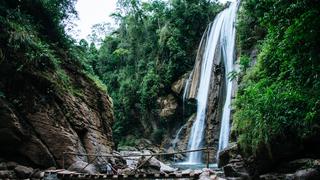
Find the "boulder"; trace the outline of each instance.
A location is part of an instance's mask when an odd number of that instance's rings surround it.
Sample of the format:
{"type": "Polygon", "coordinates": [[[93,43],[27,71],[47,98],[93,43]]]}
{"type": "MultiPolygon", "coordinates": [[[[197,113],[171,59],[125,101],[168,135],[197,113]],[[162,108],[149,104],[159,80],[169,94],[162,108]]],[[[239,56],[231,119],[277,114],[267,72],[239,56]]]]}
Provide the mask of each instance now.
{"type": "Polygon", "coordinates": [[[16,179],[16,175],[14,171],[12,170],[0,170],[0,179],[16,179]]]}
{"type": "Polygon", "coordinates": [[[19,165],[15,167],[14,170],[14,171],[19,178],[27,178],[31,176],[33,172],[33,168],[20,165],[19,165]]]}
{"type": "Polygon", "coordinates": [[[40,179],[44,177],[44,172],[39,170],[35,170],[32,175],[33,178],[39,178],[40,179]]]}
{"type": "Polygon", "coordinates": [[[7,170],[7,164],[4,162],[0,162],[0,170],[7,170]]]}
{"type": "Polygon", "coordinates": [[[190,169],[186,169],[181,172],[183,174],[189,174],[193,171],[190,169]]]}
{"type": "Polygon", "coordinates": [[[185,88],[185,83],[189,73],[187,73],[183,75],[176,81],[171,85],[171,90],[178,95],[180,95],[182,91],[183,88],[185,88]]]}
{"type": "Polygon", "coordinates": [[[50,167],[45,170],[56,170],[58,168],[54,167],[50,167]]]}
{"type": "Polygon", "coordinates": [[[212,170],[207,168],[204,168],[203,170],[202,168],[202,172],[199,177],[199,180],[209,180],[216,179],[218,178],[212,170]],[[213,176],[214,175],[216,176],[213,176]]]}
{"type": "Polygon", "coordinates": [[[11,161],[10,161],[6,163],[7,167],[9,170],[13,170],[18,164],[18,163],[11,161]]]}
{"type": "Polygon", "coordinates": [[[127,151],[122,151],[119,153],[123,156],[127,156],[123,158],[126,160],[126,161],[128,168],[125,168],[124,172],[128,173],[133,170],[139,167],[139,172],[152,173],[158,173],[162,172],[169,173],[176,171],[177,169],[171,167],[158,160],[157,158],[148,156],[152,154],[152,152],[148,150],[144,150],[142,151],[131,151],[133,152],[127,151]],[[134,156],[136,155],[147,155],[145,156],[134,156]]]}
{"type": "Polygon", "coordinates": [[[169,117],[175,114],[176,111],[178,107],[178,104],[176,99],[172,94],[168,94],[170,95],[160,97],[157,99],[157,103],[159,104],[160,109],[159,116],[163,118],[169,117]]]}
{"type": "Polygon", "coordinates": [[[210,180],[210,173],[207,171],[205,171],[201,173],[199,177],[199,180],[210,180]]]}
{"type": "Polygon", "coordinates": [[[96,168],[93,164],[89,164],[85,162],[81,161],[77,161],[71,165],[68,169],[70,171],[75,171],[81,173],[93,174],[97,174],[98,172],[96,168]]]}
{"type": "Polygon", "coordinates": [[[170,173],[174,172],[178,170],[177,168],[173,168],[168,165],[164,164],[165,163],[160,162],[160,170],[161,172],[170,173]]]}
{"type": "Polygon", "coordinates": [[[228,148],[226,148],[220,152],[219,153],[218,167],[222,167],[229,163],[229,162],[232,158],[236,158],[236,157],[238,154],[238,147],[236,143],[231,143],[226,147],[228,148]]]}
{"type": "Polygon", "coordinates": [[[250,177],[246,167],[246,165],[243,158],[242,157],[239,153],[238,149],[238,145],[235,143],[230,143],[227,148],[226,148],[219,153],[219,156],[218,167],[222,167],[224,171],[225,176],[228,178],[234,177],[242,179],[250,179],[250,177]]]}
{"type": "Polygon", "coordinates": [[[312,168],[307,168],[309,169],[304,169],[296,171],[294,174],[295,179],[300,180],[319,180],[320,178],[320,174],[319,170],[312,168]]]}
{"type": "Polygon", "coordinates": [[[120,174],[130,175],[134,175],[135,173],[134,169],[133,169],[129,167],[128,168],[120,169],[117,170],[117,173],[120,174]]]}
{"type": "Polygon", "coordinates": [[[112,174],[113,172],[112,167],[113,167],[111,163],[98,163],[100,164],[96,164],[95,167],[96,167],[98,172],[101,173],[108,174],[112,174]]]}
{"type": "Polygon", "coordinates": [[[161,166],[159,161],[153,157],[150,159],[149,160],[150,156],[149,157],[147,156],[144,157],[142,157],[139,159],[138,166],[141,166],[139,167],[143,169],[147,169],[151,168],[154,169],[158,171],[160,171],[161,166]]]}

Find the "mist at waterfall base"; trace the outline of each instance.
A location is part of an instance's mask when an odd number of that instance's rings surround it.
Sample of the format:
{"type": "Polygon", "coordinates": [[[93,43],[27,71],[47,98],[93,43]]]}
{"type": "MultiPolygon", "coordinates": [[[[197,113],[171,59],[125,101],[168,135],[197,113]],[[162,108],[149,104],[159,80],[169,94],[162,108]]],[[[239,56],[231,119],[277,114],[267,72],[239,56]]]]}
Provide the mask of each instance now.
{"type": "MultiPolygon", "coordinates": [[[[196,97],[197,101],[197,115],[192,127],[188,145],[188,150],[193,150],[202,148],[203,146],[205,127],[207,105],[213,62],[216,55],[215,53],[217,48],[221,48],[220,52],[222,52],[222,57],[225,69],[225,91],[224,96],[225,102],[222,110],[221,127],[219,141],[218,152],[226,148],[229,140],[231,103],[232,89],[232,82],[227,77],[229,73],[233,71],[233,65],[235,57],[235,26],[236,14],[239,4],[239,0],[230,4],[230,6],[216,16],[215,20],[209,26],[203,36],[206,38],[205,41],[201,40],[199,49],[201,47],[201,43],[205,42],[204,50],[202,55],[201,64],[200,80],[196,97]]],[[[188,153],[187,160],[178,164],[185,165],[187,164],[192,165],[197,165],[202,164],[202,152],[196,152],[188,153]]],[[[190,79],[189,79],[185,88],[184,97],[185,99],[188,92],[190,79]]]]}

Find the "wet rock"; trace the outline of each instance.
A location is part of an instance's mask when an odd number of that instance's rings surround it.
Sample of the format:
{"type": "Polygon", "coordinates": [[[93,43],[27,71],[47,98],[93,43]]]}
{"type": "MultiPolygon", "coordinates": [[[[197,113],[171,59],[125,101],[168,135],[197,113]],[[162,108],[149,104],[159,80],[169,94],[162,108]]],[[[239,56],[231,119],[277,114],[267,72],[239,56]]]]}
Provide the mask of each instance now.
{"type": "Polygon", "coordinates": [[[185,174],[189,174],[193,171],[191,169],[187,169],[185,170],[184,170],[180,173],[185,174]]]}
{"type": "Polygon", "coordinates": [[[7,164],[4,162],[0,162],[0,170],[7,170],[7,164]]]}
{"type": "Polygon", "coordinates": [[[56,170],[58,168],[54,167],[51,167],[47,168],[47,170],[56,170]]]}
{"type": "MultiPolygon", "coordinates": [[[[165,164],[154,157],[150,158],[152,159],[147,160],[147,161],[142,168],[151,168],[157,170],[158,173],[161,172],[167,173],[171,173],[177,171],[177,169],[171,167],[165,164]]],[[[145,158],[141,160],[141,162],[145,162],[149,157],[145,157],[145,158]]]]}
{"type": "Polygon", "coordinates": [[[133,152],[127,151],[122,151],[119,153],[123,156],[127,156],[123,158],[126,160],[126,161],[128,168],[125,169],[126,173],[138,168],[139,166],[139,172],[152,173],[158,173],[162,172],[169,173],[176,171],[177,169],[171,167],[158,160],[157,158],[149,156],[153,153],[149,150],[144,150],[142,151],[131,151],[133,152]],[[146,155],[144,156],[135,156],[137,155],[146,155]]]}
{"type": "Polygon", "coordinates": [[[70,171],[75,171],[81,173],[95,174],[99,172],[97,171],[96,167],[92,164],[89,164],[85,162],[81,161],[78,161],[74,163],[67,169],[70,171]]]}
{"type": "MultiPolygon", "coordinates": [[[[166,139],[167,142],[164,144],[169,144],[167,145],[173,147],[171,148],[167,148],[167,153],[169,149],[171,152],[180,151],[187,149],[188,142],[190,134],[191,134],[192,126],[196,116],[196,114],[192,114],[188,119],[186,123],[183,127],[181,131],[179,136],[179,140],[174,143],[173,144],[173,139],[174,141],[176,135],[175,133],[174,137],[166,139]]],[[[185,158],[185,154],[176,154],[174,158],[179,161],[179,160],[183,160],[185,158]]]]}
{"type": "Polygon", "coordinates": [[[0,170],[0,179],[7,179],[5,178],[11,179],[15,179],[16,177],[15,172],[12,170],[0,170]]]}
{"type": "Polygon", "coordinates": [[[161,172],[170,173],[177,171],[177,169],[175,168],[170,167],[170,166],[165,164],[161,162],[160,161],[160,166],[161,166],[160,170],[161,172]]]}
{"type": "Polygon", "coordinates": [[[13,170],[18,164],[18,163],[11,161],[10,161],[6,163],[7,167],[9,170],[13,170]]]}
{"type": "Polygon", "coordinates": [[[26,178],[30,177],[33,172],[33,168],[20,165],[19,165],[15,167],[14,170],[14,171],[19,178],[26,178]]]}
{"type": "Polygon", "coordinates": [[[208,180],[215,179],[219,178],[216,176],[212,176],[215,175],[215,172],[210,169],[206,168],[205,168],[201,170],[203,171],[202,172],[199,177],[199,180],[208,180]]]}
{"type": "Polygon", "coordinates": [[[319,180],[320,178],[320,173],[317,169],[311,168],[306,169],[300,170],[294,173],[295,179],[302,180],[319,180]]]}
{"type": "Polygon", "coordinates": [[[39,170],[35,170],[32,175],[33,178],[39,178],[39,179],[44,177],[44,172],[39,170]]]}
{"type": "Polygon", "coordinates": [[[199,177],[199,180],[210,180],[210,173],[206,171],[205,171],[201,173],[199,177]]]}

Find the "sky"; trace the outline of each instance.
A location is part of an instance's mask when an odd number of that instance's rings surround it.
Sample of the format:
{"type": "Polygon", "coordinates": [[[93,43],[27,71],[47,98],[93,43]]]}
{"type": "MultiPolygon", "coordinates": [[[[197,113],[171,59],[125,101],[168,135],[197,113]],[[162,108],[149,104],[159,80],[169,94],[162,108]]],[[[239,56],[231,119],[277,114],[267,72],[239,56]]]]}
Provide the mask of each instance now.
{"type": "Polygon", "coordinates": [[[91,33],[91,27],[95,24],[106,22],[108,22],[112,24],[114,24],[114,20],[109,16],[116,10],[116,4],[117,0],[78,0],[75,7],[78,14],[79,20],[76,21],[77,27],[79,32],[78,33],[78,37],[75,38],[78,39],[84,39],[88,36],[87,35],[91,33]]]}
{"type": "MultiPolygon", "coordinates": [[[[83,39],[87,39],[87,37],[91,32],[91,27],[95,24],[107,22],[108,23],[115,24],[114,20],[109,16],[116,10],[116,4],[117,0],[78,0],[76,4],[76,9],[78,13],[79,20],[78,20],[74,23],[77,24],[77,31],[76,35],[74,34],[73,33],[74,38],[79,39],[77,40],[83,39]]],[[[224,3],[228,0],[219,0],[220,2],[224,3]]]]}

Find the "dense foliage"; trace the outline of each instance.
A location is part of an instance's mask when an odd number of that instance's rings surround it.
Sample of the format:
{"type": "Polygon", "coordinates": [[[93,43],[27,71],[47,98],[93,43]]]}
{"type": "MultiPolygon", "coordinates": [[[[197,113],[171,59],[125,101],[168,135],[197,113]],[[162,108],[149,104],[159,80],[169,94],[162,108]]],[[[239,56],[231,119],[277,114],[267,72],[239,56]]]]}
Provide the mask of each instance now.
{"type": "Polygon", "coordinates": [[[13,84],[15,78],[28,75],[46,79],[53,84],[48,92],[54,91],[65,93],[70,93],[77,96],[83,96],[82,89],[78,87],[75,83],[70,81],[70,74],[66,71],[68,69],[88,77],[99,87],[106,90],[105,86],[94,76],[92,75],[93,71],[84,71],[81,65],[85,66],[84,57],[81,53],[80,49],[70,37],[65,32],[66,21],[75,18],[76,14],[74,7],[75,0],[28,0],[24,1],[16,0],[5,0],[0,2],[0,77],[0,97],[7,98],[8,101],[12,101],[12,99],[19,99],[24,97],[13,97],[9,96],[12,92],[11,84],[13,84]]]}
{"type": "Polygon", "coordinates": [[[121,0],[117,2],[121,9],[112,16],[118,21],[119,28],[105,38],[100,48],[97,53],[92,53],[87,46],[87,51],[91,52],[86,54],[96,55],[96,59],[89,60],[87,67],[93,69],[94,73],[98,75],[108,87],[108,90],[114,100],[114,104],[116,120],[113,131],[115,139],[118,143],[126,136],[130,134],[141,137],[141,135],[152,135],[152,139],[158,142],[161,137],[162,130],[164,122],[159,119],[157,109],[157,98],[169,92],[171,83],[183,74],[192,69],[194,62],[197,47],[202,34],[208,23],[214,19],[215,15],[221,8],[216,2],[211,2],[207,0],[175,0],[167,2],[160,0],[156,0],[145,2],[138,0],[121,0]]]}
{"type": "Polygon", "coordinates": [[[234,131],[238,134],[241,147],[248,154],[254,154],[265,147],[272,152],[272,146],[276,144],[281,147],[285,146],[286,142],[294,142],[298,144],[302,144],[303,140],[307,139],[315,133],[320,124],[320,53],[320,23],[319,19],[320,13],[320,2],[317,0],[300,0],[288,1],[266,0],[261,1],[255,0],[243,0],[239,19],[239,38],[242,55],[240,64],[246,74],[241,83],[236,102],[236,110],[234,124],[234,131]],[[259,50],[256,64],[252,68],[248,68],[251,61],[249,51],[256,48],[259,50]]]}
{"type": "MultiPolygon", "coordinates": [[[[74,1],[62,0],[55,0],[51,1],[41,0],[28,0],[24,1],[16,0],[5,0],[0,3],[0,60],[2,77],[13,76],[20,73],[26,72],[35,74],[36,72],[40,73],[46,78],[55,82],[60,89],[69,90],[74,90],[70,84],[69,79],[61,65],[72,55],[61,49],[68,49],[72,47],[72,42],[64,31],[63,21],[76,15],[74,8],[74,1]],[[53,72],[54,76],[48,74],[53,72]]],[[[3,89],[4,92],[9,90],[3,89]]]]}

